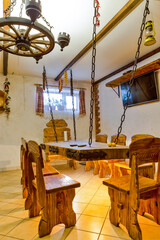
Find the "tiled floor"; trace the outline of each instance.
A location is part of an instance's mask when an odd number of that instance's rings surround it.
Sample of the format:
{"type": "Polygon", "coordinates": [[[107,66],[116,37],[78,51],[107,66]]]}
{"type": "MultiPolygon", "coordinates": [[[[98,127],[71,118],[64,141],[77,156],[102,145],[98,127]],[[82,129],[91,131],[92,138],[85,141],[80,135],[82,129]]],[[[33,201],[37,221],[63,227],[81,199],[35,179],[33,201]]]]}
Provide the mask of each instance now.
{"type": "MultiPolygon", "coordinates": [[[[74,201],[74,207],[77,217],[77,222],[75,227],[65,229],[63,223],[54,227],[51,234],[41,239],[49,240],[109,240],[130,239],[127,233],[123,230],[112,225],[109,220],[109,216],[110,200],[108,194],[107,187],[102,184],[102,179],[93,175],[93,171],[85,172],[83,166],[77,163],[77,170],[70,169],[66,164],[54,165],[61,172],[77,180],[81,183],[81,187],[76,190],[76,195],[74,201]]],[[[39,238],[37,233],[40,217],[29,219],[27,210],[24,210],[24,199],[22,199],[20,182],[21,174],[21,170],[15,170],[17,171],[0,172],[0,240],[13,240],[17,239],[34,240],[38,240],[39,238]]],[[[142,231],[143,240],[160,240],[160,226],[148,218],[139,216],[139,220],[142,231]]]]}

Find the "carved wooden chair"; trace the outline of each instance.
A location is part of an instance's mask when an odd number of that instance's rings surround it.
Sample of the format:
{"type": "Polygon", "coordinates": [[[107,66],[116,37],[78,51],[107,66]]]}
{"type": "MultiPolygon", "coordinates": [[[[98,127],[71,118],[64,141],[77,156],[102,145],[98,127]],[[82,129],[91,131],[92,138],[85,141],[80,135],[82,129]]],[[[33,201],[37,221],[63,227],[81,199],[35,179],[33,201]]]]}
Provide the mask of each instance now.
{"type": "MultiPolygon", "coordinates": [[[[100,160],[99,163],[99,176],[100,178],[104,178],[106,174],[110,174],[112,178],[113,177],[116,177],[118,173],[118,169],[117,169],[114,167],[115,163],[119,162],[123,163],[121,162],[125,163],[125,160],[123,159],[115,159],[111,160],[100,160]]],[[[126,145],[126,135],[122,134],[120,134],[118,139],[118,143],[116,144],[121,145],[126,145]]],[[[115,140],[117,136],[118,135],[112,135],[111,137],[111,141],[112,143],[116,141],[115,140]]]]}
{"type": "MultiPolygon", "coordinates": [[[[145,177],[149,177],[153,179],[154,178],[155,170],[155,163],[146,163],[148,164],[143,164],[138,166],[139,170],[139,175],[141,175],[145,177]]],[[[115,171],[119,173],[119,177],[120,176],[126,175],[131,173],[131,170],[128,163],[127,165],[127,162],[118,162],[120,163],[115,163],[115,171]]],[[[145,134],[136,134],[131,137],[131,143],[135,141],[140,140],[146,138],[150,138],[154,137],[153,135],[145,134]]]]}
{"type": "MultiPolygon", "coordinates": [[[[89,171],[92,167],[94,169],[93,172],[95,175],[99,173],[99,165],[98,161],[86,161],[85,171],[89,171]]],[[[96,142],[100,142],[105,143],[107,144],[107,140],[108,136],[105,134],[100,133],[96,135],[96,142]]]]}
{"type": "MultiPolygon", "coordinates": [[[[31,198],[29,186],[29,173],[28,164],[29,166],[28,157],[28,145],[27,141],[23,138],[21,138],[21,162],[22,176],[21,180],[22,186],[22,194],[24,198],[26,198],[25,204],[25,208],[26,210],[29,209],[31,202],[31,198]]],[[[42,171],[44,176],[50,175],[59,174],[59,172],[49,164],[45,163],[43,171],[42,171]]],[[[33,165],[33,173],[35,177],[36,175],[36,167],[37,166],[33,165]]],[[[42,155],[42,152],[41,153],[42,155]]]]}
{"type": "Polygon", "coordinates": [[[28,150],[26,142],[24,139],[25,138],[21,138],[20,156],[20,162],[21,160],[20,164],[22,172],[21,182],[22,188],[22,194],[23,198],[26,198],[28,194],[27,183],[27,178],[26,180],[27,172],[27,166],[26,161],[27,163],[27,158],[28,150]]]}
{"type": "Polygon", "coordinates": [[[43,160],[41,153],[41,148],[37,143],[33,141],[28,141],[29,159],[29,163],[30,179],[29,183],[31,187],[32,203],[29,209],[29,216],[32,217],[37,216],[41,209],[41,214],[42,214],[38,229],[39,237],[42,237],[49,234],[52,230],[53,226],[57,224],[64,223],[66,227],[70,227],[75,225],[76,221],[76,215],[72,207],[72,202],[74,198],[75,194],[75,188],[80,186],[80,183],[74,180],[69,177],[62,174],[58,174],[46,176],[44,176],[42,171],[44,167],[43,160]],[[36,165],[36,179],[33,173],[33,169],[32,166],[34,162],[36,165]]]}
{"type": "Polygon", "coordinates": [[[130,144],[129,149],[129,156],[130,160],[131,174],[120,177],[115,179],[113,178],[103,181],[104,185],[108,186],[108,189],[111,201],[111,208],[109,217],[112,224],[118,227],[120,223],[126,227],[131,238],[135,240],[142,240],[142,235],[140,227],[138,223],[137,216],[141,199],[149,204],[147,212],[154,216],[155,221],[160,225],[160,138],[147,138],[140,140],[136,141],[130,144]],[[138,175],[138,166],[145,163],[150,163],[152,162],[158,162],[157,180],[156,180],[138,175]]]}

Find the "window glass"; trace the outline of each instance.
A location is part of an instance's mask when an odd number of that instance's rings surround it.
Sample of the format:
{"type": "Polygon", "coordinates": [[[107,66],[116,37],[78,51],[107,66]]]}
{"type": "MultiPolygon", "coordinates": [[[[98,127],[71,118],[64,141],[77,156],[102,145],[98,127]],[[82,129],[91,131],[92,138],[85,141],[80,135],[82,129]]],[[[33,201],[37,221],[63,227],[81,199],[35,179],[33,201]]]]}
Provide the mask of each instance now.
{"type": "MultiPolygon", "coordinates": [[[[70,89],[68,88],[63,88],[63,89],[60,94],[59,91],[59,89],[55,88],[51,87],[53,88],[49,88],[49,93],[51,105],[53,110],[56,111],[61,111],[68,112],[72,113],[72,107],[73,109],[72,102],[72,97],[70,94],[70,89]]],[[[74,108],[76,113],[79,113],[79,91],[78,89],[74,89],[74,108]]],[[[45,112],[49,111],[49,101],[47,91],[44,91],[44,108],[45,112]]]]}

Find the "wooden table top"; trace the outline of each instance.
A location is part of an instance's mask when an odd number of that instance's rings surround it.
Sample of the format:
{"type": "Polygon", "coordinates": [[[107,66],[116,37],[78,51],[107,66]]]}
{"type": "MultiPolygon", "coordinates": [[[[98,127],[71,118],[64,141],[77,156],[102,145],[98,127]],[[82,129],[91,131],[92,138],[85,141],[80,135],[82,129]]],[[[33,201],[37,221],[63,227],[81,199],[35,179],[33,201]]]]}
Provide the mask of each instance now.
{"type": "Polygon", "coordinates": [[[91,147],[89,146],[88,141],[70,141],[66,142],[62,141],[58,141],[60,142],[53,142],[45,143],[41,144],[43,150],[44,148],[45,152],[49,152],[56,155],[56,154],[68,157],[69,158],[74,159],[80,161],[94,160],[111,159],[124,159],[129,157],[129,148],[128,146],[124,146],[116,145],[116,147],[108,147],[107,143],[93,142],[92,143],[91,147]]]}

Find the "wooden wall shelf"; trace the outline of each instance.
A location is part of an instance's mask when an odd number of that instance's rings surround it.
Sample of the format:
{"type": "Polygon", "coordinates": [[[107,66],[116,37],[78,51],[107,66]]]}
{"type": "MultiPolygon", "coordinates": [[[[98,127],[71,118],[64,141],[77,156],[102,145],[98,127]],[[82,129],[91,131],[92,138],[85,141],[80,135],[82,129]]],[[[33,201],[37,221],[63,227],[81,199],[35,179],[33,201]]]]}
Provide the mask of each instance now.
{"type": "MultiPolygon", "coordinates": [[[[134,77],[137,77],[144,74],[149,72],[152,71],[160,69],[160,59],[158,59],[154,61],[141,67],[136,70],[134,77]]],[[[113,88],[118,86],[122,83],[130,80],[132,74],[132,70],[131,72],[127,73],[124,75],[111,81],[106,84],[106,87],[111,87],[113,88]]]]}

